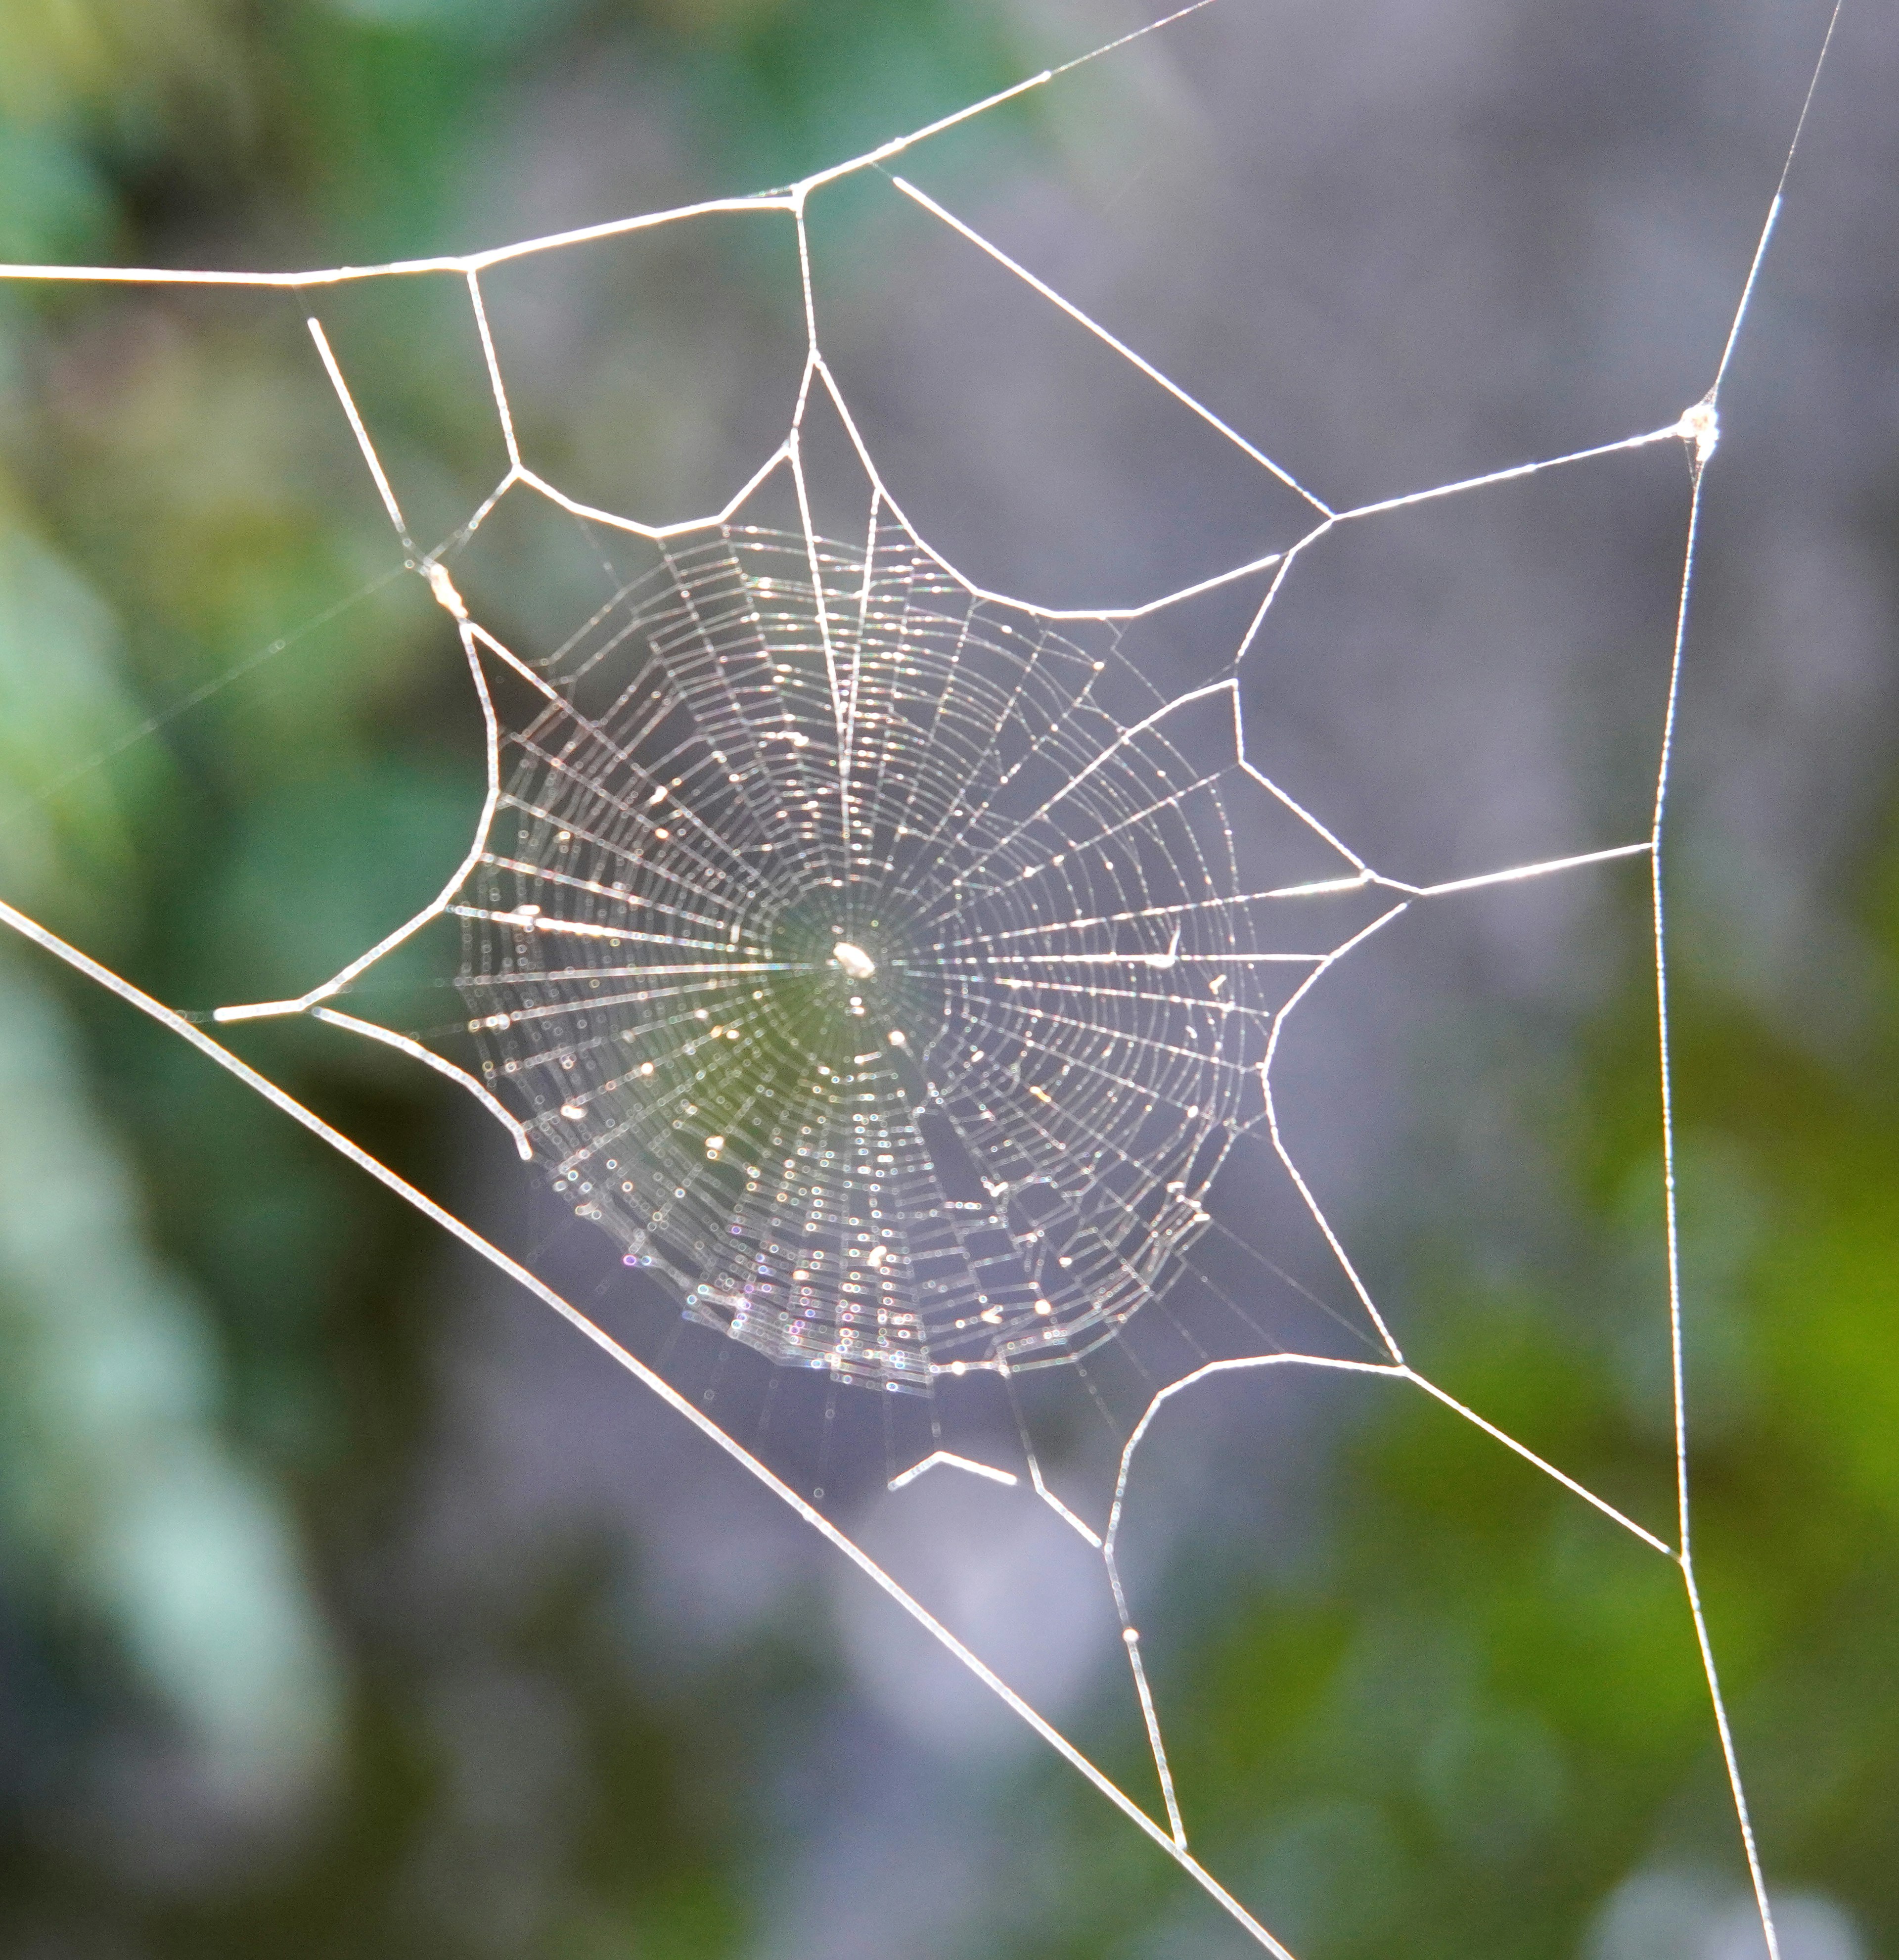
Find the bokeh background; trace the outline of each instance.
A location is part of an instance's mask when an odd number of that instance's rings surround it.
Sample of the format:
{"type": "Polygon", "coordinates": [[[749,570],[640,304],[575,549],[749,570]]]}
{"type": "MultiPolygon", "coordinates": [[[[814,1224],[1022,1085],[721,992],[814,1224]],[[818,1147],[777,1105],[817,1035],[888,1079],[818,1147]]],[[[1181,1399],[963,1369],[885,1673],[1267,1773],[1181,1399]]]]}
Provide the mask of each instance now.
{"type": "MultiPolygon", "coordinates": [[[[0,944],[0,1950],[25,1960],[1212,1960],[1245,1948],[1121,1820],[1022,1733],[984,1720],[886,1611],[775,1507],[568,1334],[215,1071],[22,943],[0,944]]],[[[1669,850],[1697,1541],[1715,1636],[1789,1960],[1899,1952],[1899,24],[1850,0],[1725,396],[1710,485],[1669,850]]],[[[1231,0],[917,153],[905,167],[1341,505],[1670,422],[1710,380],[1825,24],[1824,6],[1617,0],[1231,0]]],[[[13,285],[0,292],[0,891],[167,1001],[190,1008],[294,991],[326,974],[431,893],[479,797],[478,729],[440,616],[402,571],[294,309],[254,295],[13,285]]],[[[1151,1499],[1141,1609],[1198,1846],[1302,1953],[1747,1960],[1761,1952],[1678,1589],[1661,1564],[1417,1400],[1223,1388],[1166,1454],[1151,1499]]],[[[237,267],[373,262],[784,183],[1138,24],[1105,0],[0,0],[0,258],[237,267]]],[[[1284,1061],[1294,1147],[1422,1366],[1658,1528],[1668,1529],[1669,1465],[1646,886],[1605,871],[1440,907],[1315,999],[1284,1061]]],[[[1665,446],[1366,530],[1292,587],[1255,660],[1258,752],[1385,870],[1418,880],[1625,840],[1645,831],[1685,504],[1679,451],[1665,446]]],[[[813,213],[826,343],[912,514],[986,582],[1066,603],[1125,601],[1233,562],[1287,514],[1249,471],[873,180],[813,213]]],[[[649,519],[709,508],[782,434],[797,358],[784,238],[731,228],[536,262],[491,294],[525,430],[548,473],[649,519]]],[[[244,1051],[400,1169],[511,1242],[560,1255],[563,1233],[479,1112],[429,1076],[304,1027],[256,1029],[244,1051]]],[[[447,530],[498,474],[488,406],[450,310],[420,288],[358,293],[326,313],[419,529],[447,530]]],[[[937,1578],[1132,1787],[1121,1681],[1099,1658],[1023,1631],[1042,1601],[981,1513],[945,1500],[937,1578]]],[[[1157,675],[1188,673],[1220,619],[1144,647],[1157,675]]]]}

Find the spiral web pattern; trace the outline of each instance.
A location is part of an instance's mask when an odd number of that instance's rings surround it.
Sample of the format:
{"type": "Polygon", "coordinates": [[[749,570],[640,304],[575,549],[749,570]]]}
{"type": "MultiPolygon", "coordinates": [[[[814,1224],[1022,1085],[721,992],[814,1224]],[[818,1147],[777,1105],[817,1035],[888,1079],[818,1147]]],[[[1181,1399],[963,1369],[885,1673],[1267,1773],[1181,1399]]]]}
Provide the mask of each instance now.
{"type": "Polygon", "coordinates": [[[507,739],[512,766],[479,870],[464,887],[463,988],[488,1080],[536,1134],[562,1195],[677,1290],[689,1313],[768,1355],[891,1389],[925,1389],[941,1372],[1060,1363],[1109,1336],[1161,1290],[1208,1219],[1203,1200],[1234,1134],[1263,1112],[1261,1067],[1282,980],[1319,957],[1283,943],[1297,891],[1248,891],[1222,787],[1237,767],[1229,697],[1172,709],[1103,636],[1099,654],[959,585],[887,511],[876,510],[864,549],[726,524],[621,592],[548,663],[542,711],[507,739]],[[1131,723],[1106,705],[1110,692],[1147,712],[1131,723]]]}
{"type": "Polygon", "coordinates": [[[317,290],[363,279],[445,276],[464,284],[509,462],[502,480],[449,539],[420,548],[317,315],[308,330],[396,536],[456,627],[487,724],[488,791],[469,851],[431,903],[301,996],[219,1007],[217,1023],[304,1014],[395,1048],[469,1090],[577,1211],[671,1290],[723,1357],[753,1350],[767,1410],[789,1364],[822,1376],[823,1447],[847,1402],[919,1440],[890,1491],[941,1464],[1023,1490],[1098,1553],[1119,1625],[1166,1818],[1134,1799],[815,1501],[771,1462],[762,1417],[752,1440],[547,1283],[175,1010],[4,902],[1,921],[194,1046],[561,1316],[851,1561],[1179,1866],[1261,1949],[1290,1953],[1191,1849],[1116,1550],[1136,1455],[1163,1405],[1218,1373],[1279,1368],[1381,1378],[1435,1399],[1678,1570],[1770,1960],[1775,1927],[1696,1578],[1691,1528],[1661,850],[1703,472],[1719,442],[1718,397],[1781,206],[1776,192],[1707,393],[1665,427],[1345,509],[1334,508],[1096,321],[903,177],[890,184],[1169,395],[1302,501],[1306,531],[1277,550],[1137,608],[1059,615],[973,586],[917,535],[878,475],[820,350],[805,211],[813,195],[1168,24],[1173,15],[786,189],[630,218],[464,256],[273,275],[25,266],[5,277],[317,290]],[[1414,903],[1620,859],[1645,859],[1652,899],[1676,1476],[1672,1539],[1621,1509],[1411,1365],[1283,1143],[1272,1099],[1272,1058],[1288,1014],[1331,966],[1414,903]],[[1425,886],[1384,876],[1279,791],[1246,756],[1240,667],[1294,561],[1341,525],[1658,444],[1688,455],[1689,518],[1651,825],[1643,837],[1425,886]],[[737,210],[778,215],[795,228],[809,345],[788,437],[722,511],[666,527],[584,504],[538,473],[522,451],[482,294],[483,273],[529,255],[737,210]],[[649,545],[658,555],[545,659],[514,652],[460,591],[485,524],[523,501],[649,545]],[[946,1449],[942,1405],[1016,1398],[1016,1376],[1067,1364],[1117,1434],[1112,1492],[1072,1509],[1047,1482],[1026,1424],[1016,1472],[946,1449]],[[1347,1308],[1252,1246],[1245,1307],[1197,1262],[1220,1233],[1215,1181],[1252,1130],[1274,1154],[1347,1308]],[[1122,622],[1250,580],[1264,584],[1251,625],[1213,682],[1169,697],[1117,649],[1122,622]],[[463,1022],[427,1042],[337,1005],[390,952],[444,917],[460,922],[463,1022]],[[813,404],[829,401],[868,485],[839,544],[813,520],[803,444],[813,404]],[[1196,1287],[1233,1314],[1239,1338],[1210,1344],[1178,1302],[1196,1287]],[[795,488],[795,522],[749,506],[781,475],[795,488]],[[1124,1421],[1089,1373],[1125,1357],[1124,1421]],[[1256,1311],[1264,1274],[1293,1305],[1276,1325],[1256,1311]],[[525,714],[503,714],[494,679],[530,697],[525,714]],[[1159,1366],[1135,1351],[1153,1328],[1167,1329],[1159,1366]]]}

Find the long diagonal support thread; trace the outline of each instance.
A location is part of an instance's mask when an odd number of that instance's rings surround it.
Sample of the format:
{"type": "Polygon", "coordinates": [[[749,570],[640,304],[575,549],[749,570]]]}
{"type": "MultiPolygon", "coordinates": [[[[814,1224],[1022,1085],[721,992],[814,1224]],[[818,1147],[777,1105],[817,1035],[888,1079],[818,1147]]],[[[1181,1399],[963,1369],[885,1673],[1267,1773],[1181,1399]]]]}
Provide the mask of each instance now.
{"type": "Polygon", "coordinates": [[[846,1558],[1173,1860],[1261,1946],[1280,1960],[1295,1958],[1166,1828],[1156,1823],[1049,1722],[832,1521],[671,1386],[536,1275],[194,1025],[12,905],[0,900],[0,921],[191,1045],[552,1310],[746,1472],[846,1558]]]}
{"type": "MultiPolygon", "coordinates": [[[[485,716],[488,788],[470,852],[433,902],[320,985],[294,1000],[256,1002],[217,1010],[225,1023],[301,1013],[393,1048],[456,1082],[508,1129],[522,1157],[554,1134],[554,1118],[523,1123],[480,1081],[413,1039],[328,1004],[377,962],[433,919],[515,934],[523,949],[558,943],[561,959],[585,983],[660,984],[658,991],[792,973],[866,987],[905,971],[854,937],[837,937],[828,957],[777,959],[741,941],[741,921],[717,908],[759,880],[736,858],[717,863],[720,845],[675,778],[641,780],[641,808],[664,803],[666,829],[685,833],[691,874],[664,868],[689,902],[710,909],[641,924],[544,915],[530,903],[510,913],[463,888],[479,868],[609,900],[616,888],[529,857],[499,857],[488,835],[502,797],[498,722],[480,669],[484,652],[537,691],[549,713],[611,748],[607,732],[580,715],[571,698],[472,620],[444,564],[511,493],[539,499],[585,522],[686,552],[697,534],[724,529],[781,467],[788,473],[800,512],[802,551],[827,682],[847,873],[853,867],[858,774],[868,783],[889,761],[870,731],[880,718],[861,711],[878,628],[875,584],[886,517],[908,533],[918,574],[1041,631],[1051,622],[1115,628],[1222,587],[1257,579],[1266,587],[1220,680],[1166,702],[1085,759],[1064,757],[1062,788],[1013,829],[959,783],[939,813],[929,846],[958,818],[990,823],[962,877],[986,873],[1054,803],[1097,787],[1178,709],[1225,689],[1233,720],[1233,764],[1353,868],[1347,874],[1259,892],[1236,887],[1186,901],[1077,908],[1029,927],[969,929],[962,918],[931,950],[966,1003],[978,984],[1030,1011],[1017,1032],[1012,1114],[1021,1146],[1067,1153],[1071,1143],[1121,1170],[1142,1169],[1101,1110],[1086,1099],[1154,1091],[1163,1071],[1202,1059],[1177,1031],[1144,1032],[1137,1056],[1082,1052],[1104,1029],[1132,1046],[1115,1014],[1180,1016],[1230,978],[1291,966],[1308,969],[1264,1023],[1264,1051],[1247,1064],[1273,1148],[1383,1348],[1376,1361],[1272,1352],[1207,1362],[1155,1392],[1124,1447],[1105,1532],[1097,1532],[1048,1488],[1027,1435],[1023,1433],[1032,1491],[1103,1558],[1166,1812],[1164,1827],[1123,1792],[844,1532],[711,1418],[595,1325],[584,1313],[482,1237],[183,1018],[10,905],[0,921],[189,1042],[552,1309],[711,1441],[838,1550],[1192,1877],[1263,1948],[1287,1960],[1285,1948],[1193,1858],[1115,1549],[1134,1456],[1162,1407],[1216,1373],[1299,1365],[1399,1379],[1431,1397],[1679,1567],[1764,1938],[1773,1960],[1779,1941],[1693,1558],[1663,844],[1705,470],[1720,437],[1719,394],[1785,206],[1788,181],[1840,12],[1834,7],[1707,394],[1671,425],[1337,510],[1128,344],[915,184],[893,177],[895,186],[1303,499],[1318,516],[1286,549],[1248,555],[1240,563],[1141,603],[1103,609],[1046,607],[988,590],[966,578],[911,527],[873,462],[820,348],[805,210],[813,192],[854,173],[880,169],[933,137],[1198,11],[1201,0],[787,187],[750,196],[717,198],[463,255],[265,275],[93,266],[0,266],[0,278],[313,291],[361,280],[447,275],[464,282],[506,447],[507,471],[446,542],[421,552],[320,320],[306,324],[396,536],[456,622],[485,716]],[[1309,989],[1411,904],[1646,855],[1649,868],[1665,1220],[1678,1544],[1673,1546],[1411,1368],[1280,1133],[1271,1069],[1290,1015],[1309,989]],[[1688,448],[1693,485],[1649,838],[1436,883],[1414,885],[1382,875],[1248,758],[1238,676],[1296,562],[1339,527],[1678,439],[1688,448]],[[611,239],[721,213],[770,213],[795,227],[807,343],[790,434],[716,513],[663,525],[596,508],[528,469],[523,460],[480,285],[484,269],[588,240],[611,239]],[[828,587],[800,445],[806,406],[827,396],[872,485],[860,578],[854,587],[828,587]],[[1268,902],[1376,889],[1401,896],[1403,902],[1326,952],[1249,945],[1237,951],[1195,941],[1196,931],[1268,902]]],[[[1013,1488],[1016,1474],[940,1446],[889,1481],[905,1489],[926,1471],[945,1468],[1013,1488]]],[[[1125,821],[1181,822],[1191,798],[1206,788],[1199,779],[1150,790],[1125,821]]],[[[1150,1271],[1122,1252],[1101,1268],[1131,1297],[1153,1297],[1150,1271]]],[[[970,1126],[996,1112],[980,1099],[951,1112],[933,1084],[945,1125],[978,1157],[970,1126]]],[[[568,1010],[542,1001],[495,1018],[539,1030],[568,1010]]],[[[1048,876],[1067,853],[1006,867],[1019,889],[1048,876]]],[[[1185,1235],[1198,1228],[1185,1179],[1165,1185],[1185,1235]]],[[[1146,1233],[1150,1223],[1132,1204],[1108,1206],[1115,1230],[1146,1233]]],[[[759,737],[820,751],[810,735],[787,724],[759,737]]],[[[741,1039],[753,1032],[742,1013],[706,1038],[741,1039]]],[[[1008,1180],[998,1179],[991,1225],[1001,1230],[1008,1180]]],[[[581,1099],[561,1103],[561,1120],[593,1120],[581,1099]]],[[[1048,638],[1027,664],[1047,667],[1061,651],[1048,638]]],[[[854,1068],[883,1064],[876,1045],[851,1058],[854,1068]]],[[[727,1150],[723,1131],[706,1137],[708,1161],[727,1150]]],[[[1099,1400],[1079,1352],[1067,1357],[1099,1400]]],[[[638,759],[616,750],[616,764],[638,774],[638,759]]],[[[950,1235],[966,1254],[963,1226],[953,1221],[950,1235]]],[[[1118,817],[1092,844],[1125,829],[1118,817]]],[[[892,1045],[908,1039],[900,1026],[887,1032],[892,1045]]]]}

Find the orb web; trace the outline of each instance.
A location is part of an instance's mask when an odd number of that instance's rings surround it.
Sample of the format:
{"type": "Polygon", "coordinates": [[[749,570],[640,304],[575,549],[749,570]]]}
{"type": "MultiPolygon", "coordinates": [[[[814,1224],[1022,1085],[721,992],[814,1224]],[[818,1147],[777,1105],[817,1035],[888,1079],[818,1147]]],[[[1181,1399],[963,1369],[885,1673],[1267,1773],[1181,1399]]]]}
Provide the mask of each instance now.
{"type": "Polygon", "coordinates": [[[890,1389],[924,1390],[941,1371],[1057,1365],[1112,1335],[1159,1291],[1208,1221],[1204,1200],[1234,1134],[1259,1117],[1275,978],[1312,959],[1287,942],[1287,892],[1247,890],[1222,785],[1236,766],[1229,708],[1175,712],[1102,631],[1096,651],[971,593],[885,513],[860,549],[734,525],[669,551],[541,666],[549,692],[532,721],[506,737],[511,766],[480,867],[463,889],[462,989],[486,1080],[536,1136],[560,1195],[673,1288],[690,1315],[769,1356],[890,1389]]]}
{"type": "Polygon", "coordinates": [[[1289,1950],[1201,1862],[1190,1841],[1116,1548],[1137,1453],[1164,1405],[1217,1373],[1268,1368],[1378,1379],[1432,1398],[1678,1570],[1764,1940],[1774,1925],[1695,1577],[1691,1535],[1661,851],[1703,475],[1718,442],[1717,397],[1781,204],[1774,196],[1706,396],[1663,427],[1344,509],[1331,507],[1139,354],[912,183],[888,180],[1303,500],[1306,532],[1273,552],[1137,608],[1058,614],[976,587],[918,536],[877,474],[820,348],[805,209],[813,195],[1165,21],[793,186],[456,257],[288,275],[15,266],[14,277],[323,289],[364,279],[444,277],[464,285],[508,460],[504,477],[447,539],[419,547],[320,318],[310,336],[412,572],[453,620],[488,727],[488,793],[469,849],[432,902],[301,996],[217,1008],[219,1023],[304,1014],[396,1049],[469,1090],[578,1214],[770,1379],[764,1408],[792,1368],[826,1376],[820,1435],[846,1400],[883,1417],[892,1496],[946,1465],[1046,1506],[1099,1558],[1152,1761],[1160,1815],[1115,1782],[838,1521],[816,1481],[797,1488],[707,1389],[695,1399],[542,1278],[179,1013],[10,905],[0,919],[196,1047],[562,1316],[852,1563],[1169,1857],[1261,1949],[1289,1950]],[[1663,1537],[1411,1365],[1283,1143],[1272,1102],[1273,1055],[1290,1011],[1329,968],[1414,903],[1624,859],[1643,861],[1652,894],[1675,1451],[1673,1540],[1663,1537]],[[1648,447],[1675,444],[1688,453],[1688,520],[1651,821],[1644,835],[1427,886],[1385,876],[1320,826],[1247,759],[1239,670],[1294,560],[1343,526],[1648,447]],[[717,212],[768,213],[795,229],[807,345],[788,437],[722,512],[666,527],[582,504],[537,473],[522,450],[482,299],[482,275],[507,262],[717,212]],[[657,555],[545,657],[511,651],[468,574],[484,525],[523,501],[647,543],[657,555]],[[1026,1424],[1016,1471],[946,1448],[937,1399],[1013,1397],[1018,1374],[1058,1386],[1070,1367],[1116,1435],[1109,1484],[1070,1505],[1049,1486],[1026,1424]],[[1256,1129],[1329,1259],[1334,1301],[1299,1274],[1256,1258],[1243,1308],[1196,1259],[1220,1235],[1215,1183],[1256,1129]],[[1172,693],[1118,644],[1127,620],[1252,580],[1258,610],[1214,679],[1172,693]],[[444,918],[460,927],[460,1025],[409,1033],[338,1007],[387,955],[444,918]],[[813,521],[804,447],[813,405],[829,402],[867,479],[860,547],[813,521]],[[1210,1343],[1176,1303],[1197,1287],[1233,1314],[1226,1339],[1210,1343]],[[787,476],[797,523],[744,521],[755,492],[787,476]],[[1307,1319],[1296,1338],[1258,1310],[1264,1274],[1307,1319]],[[1120,1415],[1088,1373],[1096,1353],[1126,1359],[1120,1415]],[[489,673],[526,705],[503,714],[489,673]]]}

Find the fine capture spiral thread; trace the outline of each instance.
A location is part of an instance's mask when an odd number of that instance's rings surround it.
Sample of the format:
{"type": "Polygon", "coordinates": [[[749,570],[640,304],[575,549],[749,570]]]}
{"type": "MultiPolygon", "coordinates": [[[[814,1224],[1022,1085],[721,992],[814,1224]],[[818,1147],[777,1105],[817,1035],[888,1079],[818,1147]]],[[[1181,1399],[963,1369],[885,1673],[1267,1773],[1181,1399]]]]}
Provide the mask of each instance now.
{"type": "Polygon", "coordinates": [[[601,609],[543,668],[552,692],[531,723],[507,737],[512,763],[484,858],[463,891],[462,988],[488,1083],[542,1139],[561,1196],[676,1290],[688,1313],[770,1356],[891,1389],[925,1389],[940,1371],[1060,1363],[1112,1335],[1160,1288],[1207,1220],[1202,1201],[1235,1134],[1263,1113],[1261,1069],[1273,1011],[1274,896],[1244,890],[1216,757],[1104,636],[1096,652],[974,597],[888,520],[859,549],[730,524],[679,549],[601,609]]]}

